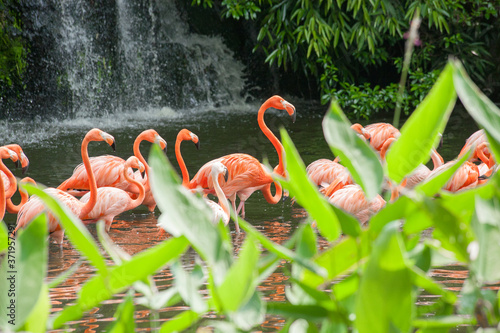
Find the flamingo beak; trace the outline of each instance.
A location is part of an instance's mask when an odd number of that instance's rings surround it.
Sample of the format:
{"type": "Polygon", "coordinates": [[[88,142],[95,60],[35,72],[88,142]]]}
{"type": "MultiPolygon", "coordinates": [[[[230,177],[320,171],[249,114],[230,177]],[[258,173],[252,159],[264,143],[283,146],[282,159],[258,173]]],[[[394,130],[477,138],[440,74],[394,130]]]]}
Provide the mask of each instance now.
{"type": "Polygon", "coordinates": [[[295,123],[296,119],[296,113],[294,108],[293,114],[291,116],[292,118],[292,122],[295,123]]]}
{"type": "Polygon", "coordinates": [[[195,144],[195,145],[198,151],[200,148],[200,141],[197,141],[195,144]]]}
{"type": "Polygon", "coordinates": [[[19,164],[19,160],[18,159],[15,163],[14,161],[15,167],[16,169],[19,168],[20,162],[19,164]]]}
{"type": "Polygon", "coordinates": [[[224,179],[226,183],[228,180],[228,175],[229,177],[228,170],[229,169],[225,168],[224,173],[224,179]]]}
{"type": "Polygon", "coordinates": [[[23,175],[28,171],[29,165],[30,164],[26,165],[26,166],[22,168],[22,173],[23,175]]]}
{"type": "Polygon", "coordinates": [[[111,145],[110,145],[114,152],[115,150],[116,152],[116,145],[114,139],[111,145]]]}

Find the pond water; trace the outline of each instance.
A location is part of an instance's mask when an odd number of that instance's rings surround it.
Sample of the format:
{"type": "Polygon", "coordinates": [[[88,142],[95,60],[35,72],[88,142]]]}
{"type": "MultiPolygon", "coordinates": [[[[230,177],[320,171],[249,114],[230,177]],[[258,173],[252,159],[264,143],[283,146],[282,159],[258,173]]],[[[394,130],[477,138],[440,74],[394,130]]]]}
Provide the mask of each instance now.
{"type": "MultiPolygon", "coordinates": [[[[113,135],[117,145],[116,155],[126,158],[132,154],[132,144],[136,136],[145,129],[154,128],[168,143],[168,158],[177,169],[174,152],[175,137],[180,129],[187,128],[199,136],[201,144],[200,151],[190,142],[184,142],[181,150],[191,177],[205,162],[229,153],[240,152],[248,153],[260,159],[268,158],[271,165],[277,165],[277,155],[273,147],[261,132],[257,124],[256,116],[259,105],[241,105],[219,110],[175,111],[168,109],[155,110],[133,113],[125,113],[97,119],[90,118],[61,121],[39,121],[31,123],[0,123],[2,142],[19,142],[31,161],[28,175],[46,186],[56,186],[72,174],[73,168],[81,162],[80,145],[82,138],[90,128],[97,127],[113,135]]],[[[306,165],[319,158],[334,158],[323,137],[321,123],[327,107],[295,100],[291,97],[290,102],[297,107],[297,119],[294,124],[286,113],[268,109],[265,120],[275,134],[281,126],[285,127],[293,140],[306,165]]],[[[246,220],[276,243],[283,243],[307,217],[306,212],[297,205],[291,205],[289,199],[276,205],[267,204],[260,192],[255,192],[246,203],[246,220]]],[[[165,239],[165,235],[160,235],[156,226],[160,213],[158,209],[152,214],[142,206],[116,217],[109,234],[112,240],[131,255],[151,247],[165,239]]],[[[454,113],[443,136],[443,146],[438,149],[446,161],[456,157],[466,138],[477,129],[476,124],[460,109],[454,113]]],[[[124,295],[117,295],[88,313],[82,319],[68,324],[68,330],[78,332],[103,332],[112,320],[116,307],[124,295]]],[[[81,286],[94,272],[94,268],[83,262],[74,275],[59,286],[50,290],[53,312],[60,311],[63,306],[74,301],[81,286]]],[[[81,257],[66,239],[61,247],[50,244],[48,273],[50,279],[66,270],[81,257]]],[[[266,300],[285,301],[286,277],[279,267],[259,288],[266,300]]],[[[452,290],[458,290],[468,273],[458,266],[434,269],[435,276],[452,290]]],[[[138,331],[149,331],[151,314],[147,309],[138,306],[135,311],[138,331]]],[[[167,289],[174,281],[168,269],[164,269],[154,276],[159,290],[167,289]]],[[[280,328],[284,322],[280,317],[269,317],[256,331],[273,332],[280,328]]],[[[89,147],[90,156],[113,153],[106,144],[92,143],[89,147]]],[[[179,306],[159,311],[159,321],[164,322],[186,308],[179,306]]],[[[244,234],[236,235],[231,222],[233,242],[236,253],[244,241],[244,234]]],[[[191,250],[182,261],[188,267],[194,263],[195,254],[191,250]]],[[[146,142],[141,145],[144,157],[148,153],[150,144],[146,142]]],[[[418,299],[421,304],[433,301],[432,295],[418,299]]],[[[15,216],[7,214],[6,223],[15,223],[15,216]]],[[[92,235],[96,235],[95,225],[88,225],[92,235]]],[[[391,121],[386,118],[371,121],[391,121]]]]}

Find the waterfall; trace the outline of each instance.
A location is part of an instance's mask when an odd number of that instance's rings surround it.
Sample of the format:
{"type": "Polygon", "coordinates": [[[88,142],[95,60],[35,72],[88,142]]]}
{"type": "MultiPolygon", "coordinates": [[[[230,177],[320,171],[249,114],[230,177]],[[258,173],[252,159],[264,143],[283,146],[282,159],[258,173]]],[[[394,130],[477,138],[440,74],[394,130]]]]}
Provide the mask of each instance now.
{"type": "MultiPolygon", "coordinates": [[[[74,118],[80,118],[110,115],[120,112],[168,107],[174,110],[217,107],[241,101],[245,82],[243,78],[243,65],[234,58],[233,53],[218,36],[203,36],[189,32],[189,25],[183,20],[173,0],[122,0],[110,1],[60,0],[54,2],[40,0],[28,15],[41,16],[47,24],[41,25],[44,34],[53,34],[50,38],[52,50],[45,51],[38,62],[52,65],[52,74],[47,76],[46,80],[51,80],[52,84],[37,84],[37,89],[50,89],[58,91],[44,92],[43,97],[52,96],[39,103],[39,107],[56,108],[60,110],[49,110],[46,114],[62,114],[74,118]],[[55,76],[58,83],[53,83],[55,76]]],[[[32,24],[37,29],[37,21],[32,24]]]]}

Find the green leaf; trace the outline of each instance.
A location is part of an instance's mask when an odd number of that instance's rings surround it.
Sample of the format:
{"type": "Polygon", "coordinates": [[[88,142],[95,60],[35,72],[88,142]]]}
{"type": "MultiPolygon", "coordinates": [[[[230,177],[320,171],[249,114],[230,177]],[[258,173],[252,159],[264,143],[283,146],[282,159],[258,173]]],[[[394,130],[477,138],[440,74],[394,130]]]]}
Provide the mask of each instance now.
{"type": "Polygon", "coordinates": [[[300,319],[311,320],[315,321],[325,319],[328,315],[328,311],[324,308],[320,306],[314,305],[295,305],[284,303],[269,302],[267,308],[267,313],[273,315],[277,315],[282,316],[286,318],[293,319],[300,319]]]}
{"type": "MultiPolygon", "coordinates": [[[[454,328],[458,326],[467,325],[475,325],[475,319],[462,316],[454,315],[449,316],[436,316],[428,318],[420,318],[413,320],[412,325],[416,328],[448,328],[446,329],[454,328]]],[[[446,330],[447,332],[450,330],[446,330]]]]}
{"type": "Polygon", "coordinates": [[[476,236],[476,241],[472,242],[470,248],[472,261],[470,268],[474,273],[480,284],[496,282],[500,279],[500,267],[495,259],[497,253],[500,253],[500,202],[497,197],[488,200],[484,200],[477,195],[475,202],[476,206],[475,215],[472,222],[472,226],[476,236]]]}
{"type": "Polygon", "coordinates": [[[415,292],[411,280],[411,273],[407,265],[404,249],[404,245],[398,230],[398,224],[396,220],[385,226],[380,235],[373,245],[373,251],[362,274],[359,291],[357,295],[355,325],[359,332],[387,332],[394,331],[409,332],[411,325],[411,321],[415,311],[415,292]]]}
{"type": "Polygon", "coordinates": [[[249,235],[239,253],[239,258],[237,262],[233,264],[227,274],[223,283],[216,287],[217,297],[222,304],[224,311],[233,312],[237,310],[240,306],[248,301],[253,294],[259,282],[257,279],[258,275],[257,264],[259,257],[259,251],[255,239],[252,235],[249,235]]]}
{"type": "Polygon", "coordinates": [[[500,155],[500,110],[494,103],[485,96],[469,77],[460,61],[455,60],[450,62],[453,66],[453,79],[458,96],[469,113],[478,124],[483,127],[491,139],[490,141],[491,147],[497,159],[500,155]]]}
{"type": "Polygon", "coordinates": [[[2,220],[0,223],[0,240],[1,238],[0,245],[0,253],[7,249],[8,245],[8,233],[7,228],[4,222],[2,220]]]}
{"type": "Polygon", "coordinates": [[[175,262],[171,267],[171,269],[175,279],[175,284],[182,298],[191,308],[195,313],[202,314],[208,310],[208,307],[198,290],[201,285],[203,281],[203,273],[202,268],[198,265],[195,266],[190,274],[184,270],[179,262],[175,262]]]}
{"type": "Polygon", "coordinates": [[[195,322],[199,320],[199,315],[195,312],[191,310],[187,310],[180,313],[172,318],[161,326],[160,331],[162,333],[176,332],[180,332],[185,330],[191,327],[195,322]]]}
{"type": "Polygon", "coordinates": [[[114,317],[114,321],[112,325],[105,332],[112,333],[135,333],[134,309],[135,309],[133,302],[133,290],[129,290],[129,291],[123,301],[118,307],[115,313],[114,317]]]}
{"type": "Polygon", "coordinates": [[[49,317],[51,305],[50,301],[49,290],[46,284],[42,284],[41,291],[38,297],[38,300],[26,321],[22,328],[19,330],[34,333],[43,333],[47,331],[47,327],[46,326],[48,317],[49,317]]]}
{"type": "Polygon", "coordinates": [[[326,140],[335,155],[339,156],[342,162],[348,169],[356,183],[360,185],[365,193],[368,200],[372,199],[380,192],[383,180],[383,169],[376,154],[370,146],[365,141],[358,137],[357,133],[350,128],[351,124],[346,117],[336,102],[332,102],[329,110],[323,121],[323,129],[326,140]]]}
{"type": "Polygon", "coordinates": [[[232,245],[228,237],[224,235],[219,228],[210,221],[210,210],[204,201],[179,184],[180,180],[165,155],[157,145],[153,145],[150,154],[149,163],[152,169],[152,189],[156,202],[162,213],[158,220],[159,224],[167,231],[175,236],[184,235],[195,249],[208,264],[216,285],[221,284],[232,262],[232,245]]]}
{"type": "Polygon", "coordinates": [[[250,331],[254,327],[263,323],[266,317],[266,302],[262,300],[260,294],[253,288],[253,293],[249,300],[245,304],[239,308],[237,312],[229,314],[229,318],[243,331],[250,331]]]}
{"type": "Polygon", "coordinates": [[[328,280],[332,280],[357,268],[368,254],[368,250],[362,241],[361,244],[357,239],[350,237],[344,237],[341,241],[324,251],[315,258],[314,263],[325,269],[328,274],[326,278],[317,275],[310,271],[305,270],[301,279],[302,282],[314,288],[319,286],[328,280]]]}
{"type": "Polygon", "coordinates": [[[10,244],[6,255],[0,267],[0,280],[5,287],[0,294],[0,303],[1,307],[0,312],[0,327],[7,327],[14,328],[7,322],[14,319],[15,328],[19,328],[23,325],[38,302],[39,296],[43,289],[44,280],[46,276],[48,251],[47,236],[47,226],[46,215],[44,214],[34,219],[24,230],[20,232],[15,240],[10,240],[10,244]],[[15,309],[13,318],[11,316],[11,307],[13,303],[15,309]]]}
{"type": "Polygon", "coordinates": [[[53,325],[56,330],[68,321],[80,318],[84,312],[99,304],[101,302],[110,298],[116,293],[121,292],[134,283],[146,278],[171,261],[179,257],[188,248],[188,241],[184,237],[180,238],[172,238],[134,256],[131,260],[110,269],[107,278],[101,275],[97,275],[86,281],[80,291],[76,304],[67,307],[56,316],[53,325]]]}
{"type": "Polygon", "coordinates": [[[100,274],[105,275],[107,274],[107,266],[99,248],[85,225],[64,205],[41,189],[29,183],[27,183],[20,186],[25,188],[30,195],[37,195],[45,204],[60,223],[65,232],[65,233],[75,248],[87,258],[93,266],[97,268],[100,274]]]}
{"type": "Polygon", "coordinates": [[[305,166],[287,132],[282,128],[280,132],[285,152],[285,158],[287,171],[289,180],[280,180],[281,184],[294,196],[299,204],[304,207],[316,222],[322,235],[330,241],[336,240],[340,235],[340,223],[333,209],[324,196],[320,194],[316,187],[307,176],[305,166]]]}
{"type": "Polygon", "coordinates": [[[405,176],[409,174],[421,164],[426,163],[429,159],[431,151],[436,145],[439,139],[439,134],[443,133],[447,122],[456,101],[456,94],[453,85],[453,69],[449,64],[445,68],[429,93],[413,113],[401,129],[401,136],[393,143],[386,156],[388,176],[397,183],[401,182],[405,176]]]}

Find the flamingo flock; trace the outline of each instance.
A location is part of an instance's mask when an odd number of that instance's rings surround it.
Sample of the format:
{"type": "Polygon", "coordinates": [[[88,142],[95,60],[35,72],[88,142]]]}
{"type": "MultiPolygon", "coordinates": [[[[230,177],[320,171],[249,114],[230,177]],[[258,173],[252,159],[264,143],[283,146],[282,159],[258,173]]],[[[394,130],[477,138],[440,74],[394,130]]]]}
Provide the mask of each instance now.
{"type": "MultiPolygon", "coordinates": [[[[81,145],[82,164],[75,167],[73,174],[56,188],[45,188],[45,192],[57,199],[86,224],[104,219],[106,231],[110,230],[115,216],[144,204],[152,213],[157,206],[150,187],[151,169],[139,150],[142,141],[158,144],[166,152],[167,142],[152,128],[139,133],[133,144],[133,155],[126,160],[113,155],[89,157],[88,146],[90,142],[105,142],[114,149],[115,141],[111,135],[95,127],[85,135],[81,145]]],[[[279,162],[272,171],[250,154],[234,153],[209,161],[202,166],[191,179],[181,152],[181,142],[192,141],[198,149],[201,143],[197,135],[186,129],[179,131],[175,144],[175,156],[182,175],[182,185],[193,192],[202,193],[207,206],[211,207],[213,223],[220,221],[227,225],[230,219],[230,205],[235,213],[245,217],[245,203],[253,193],[260,190],[268,203],[275,204],[281,200],[283,193],[281,186],[273,176],[288,177],[284,162],[284,150],[281,143],[264,122],[264,112],[270,108],[284,111],[295,121],[296,111],[294,106],[276,94],[264,102],[257,113],[257,122],[261,130],[276,150],[279,162]],[[217,202],[207,199],[207,194],[216,195],[217,202]],[[270,190],[273,183],[275,187],[275,194],[270,190]],[[237,197],[240,203],[236,207],[237,197]]],[[[360,186],[355,183],[346,167],[337,159],[331,160],[322,158],[309,164],[306,170],[309,179],[328,200],[332,204],[355,216],[362,223],[367,223],[371,216],[383,208],[386,202],[380,195],[371,200],[367,200],[360,186]]],[[[28,194],[20,190],[21,200],[16,206],[11,199],[17,188],[17,180],[2,160],[10,159],[25,171],[30,163],[19,145],[12,144],[0,147],[0,216],[2,220],[6,212],[17,215],[17,224],[14,232],[25,227],[37,216],[46,210],[42,200],[35,195],[28,199],[28,194]]],[[[496,168],[496,163],[489,149],[485,133],[481,129],[468,138],[458,157],[473,149],[468,161],[463,164],[443,189],[452,192],[473,187],[485,182],[496,168]]],[[[388,149],[400,135],[400,131],[388,123],[375,123],[364,127],[359,124],[352,125],[352,129],[376,151],[383,163],[388,149]]],[[[434,165],[432,170],[422,164],[400,184],[401,188],[409,189],[450,167],[456,160],[446,163],[436,150],[432,150],[431,157],[434,165]]],[[[64,236],[64,231],[55,217],[48,213],[48,226],[54,240],[60,244],[64,236]]],[[[391,200],[395,200],[400,189],[391,185],[391,200]]],[[[20,181],[35,183],[33,179],[27,177],[20,181]]],[[[235,231],[239,233],[239,225],[235,220],[235,231]]]]}

